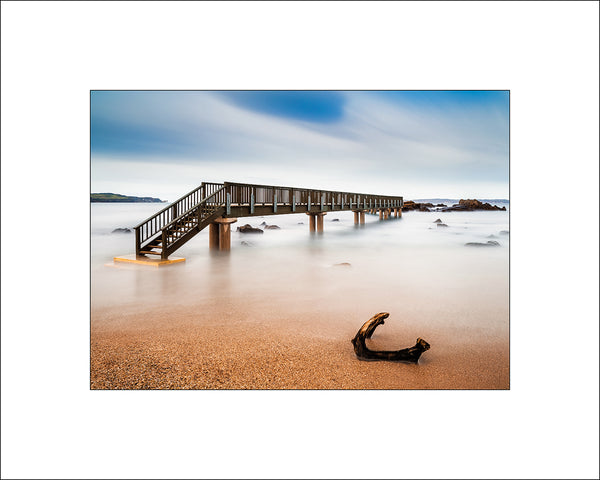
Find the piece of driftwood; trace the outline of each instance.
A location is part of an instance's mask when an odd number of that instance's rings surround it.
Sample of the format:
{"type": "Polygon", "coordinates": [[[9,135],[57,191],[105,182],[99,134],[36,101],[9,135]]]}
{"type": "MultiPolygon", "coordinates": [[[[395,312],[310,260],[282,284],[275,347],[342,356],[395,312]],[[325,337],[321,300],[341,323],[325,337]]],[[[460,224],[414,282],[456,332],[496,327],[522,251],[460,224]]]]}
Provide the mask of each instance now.
{"type": "Polygon", "coordinates": [[[385,360],[417,363],[422,353],[429,349],[430,345],[426,341],[421,338],[417,339],[415,346],[395,351],[377,351],[371,350],[365,345],[365,340],[371,338],[376,328],[380,325],[384,324],[384,319],[390,316],[388,312],[382,312],[375,315],[363,324],[352,341],[355,353],[360,359],[377,360],[385,360]]]}

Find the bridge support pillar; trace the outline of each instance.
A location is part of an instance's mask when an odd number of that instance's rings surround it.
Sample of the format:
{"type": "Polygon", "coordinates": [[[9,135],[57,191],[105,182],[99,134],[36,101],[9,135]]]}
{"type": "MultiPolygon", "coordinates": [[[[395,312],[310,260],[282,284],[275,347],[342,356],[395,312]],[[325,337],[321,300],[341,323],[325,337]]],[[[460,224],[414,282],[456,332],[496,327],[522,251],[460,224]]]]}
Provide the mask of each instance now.
{"type": "Polygon", "coordinates": [[[237,222],[237,218],[219,218],[209,225],[209,248],[221,251],[229,251],[231,247],[231,224],[237,222]]]}
{"type": "Polygon", "coordinates": [[[364,211],[360,211],[360,224],[363,225],[365,224],[365,211],[363,210],[364,211]]]}
{"type": "Polygon", "coordinates": [[[218,250],[219,246],[219,225],[216,223],[212,223],[210,224],[209,225],[209,248],[218,250]]]}
{"type": "Polygon", "coordinates": [[[379,209],[379,219],[382,220],[383,218],[383,209],[379,209]]]}
{"type": "Polygon", "coordinates": [[[384,218],[386,221],[389,217],[389,209],[384,209],[384,218]]]}
{"type": "Polygon", "coordinates": [[[322,233],[324,228],[324,222],[323,218],[326,212],[320,212],[316,213],[306,213],[310,216],[309,223],[309,229],[311,233],[315,232],[315,229],[318,233],[322,233]]]}
{"type": "Polygon", "coordinates": [[[354,225],[358,225],[359,223],[359,211],[354,211],[354,225]]]}

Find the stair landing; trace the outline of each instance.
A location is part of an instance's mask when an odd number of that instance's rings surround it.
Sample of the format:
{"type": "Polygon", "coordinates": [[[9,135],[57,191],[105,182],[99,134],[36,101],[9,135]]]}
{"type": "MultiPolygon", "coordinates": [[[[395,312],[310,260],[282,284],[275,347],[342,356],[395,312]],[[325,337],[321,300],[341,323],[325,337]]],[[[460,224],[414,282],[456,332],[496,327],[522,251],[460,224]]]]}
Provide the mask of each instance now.
{"type": "Polygon", "coordinates": [[[184,257],[170,257],[169,259],[165,260],[158,258],[154,258],[139,256],[137,256],[134,254],[112,258],[114,262],[120,262],[151,266],[156,267],[160,267],[182,262],[186,261],[184,257]]]}

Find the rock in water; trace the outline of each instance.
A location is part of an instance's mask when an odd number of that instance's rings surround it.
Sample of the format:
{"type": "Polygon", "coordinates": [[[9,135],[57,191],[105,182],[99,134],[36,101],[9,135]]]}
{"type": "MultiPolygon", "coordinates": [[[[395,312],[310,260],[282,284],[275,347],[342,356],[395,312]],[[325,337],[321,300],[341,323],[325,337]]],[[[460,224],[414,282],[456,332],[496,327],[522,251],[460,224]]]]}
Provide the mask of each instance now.
{"type": "Polygon", "coordinates": [[[442,220],[438,218],[439,219],[437,219],[432,223],[442,223],[442,220]]]}
{"type": "Polygon", "coordinates": [[[346,262],[341,262],[343,263],[339,263],[332,265],[338,267],[339,266],[350,267],[351,265],[350,263],[346,262]]]}
{"type": "Polygon", "coordinates": [[[334,222],[339,222],[339,219],[337,218],[335,218],[330,221],[334,222]]]}
{"type": "Polygon", "coordinates": [[[448,227],[448,225],[443,223],[439,223],[438,222],[437,227],[448,227]]]}
{"type": "Polygon", "coordinates": [[[273,230],[280,229],[280,227],[276,225],[265,225],[264,227],[266,231],[266,229],[273,230]]]}
{"type": "Polygon", "coordinates": [[[246,233],[261,234],[265,233],[260,229],[259,228],[255,228],[248,224],[245,224],[245,225],[241,227],[237,227],[237,231],[241,233],[246,233]]]}
{"type": "Polygon", "coordinates": [[[132,231],[128,228],[117,228],[113,230],[112,233],[131,233],[132,231]]]}
{"type": "Polygon", "coordinates": [[[465,246],[481,247],[500,246],[500,244],[496,241],[487,241],[486,243],[474,242],[470,242],[465,244],[465,246]]]}

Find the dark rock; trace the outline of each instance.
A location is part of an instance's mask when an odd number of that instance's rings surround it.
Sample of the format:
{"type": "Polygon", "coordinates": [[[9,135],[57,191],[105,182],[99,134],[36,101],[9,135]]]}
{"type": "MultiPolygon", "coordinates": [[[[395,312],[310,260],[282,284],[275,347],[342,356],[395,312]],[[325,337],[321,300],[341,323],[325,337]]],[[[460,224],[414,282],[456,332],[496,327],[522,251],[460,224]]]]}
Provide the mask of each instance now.
{"type": "Polygon", "coordinates": [[[245,241],[241,241],[241,245],[244,246],[249,247],[253,246],[253,244],[249,242],[245,241]]]}
{"type": "Polygon", "coordinates": [[[474,242],[470,242],[465,244],[465,246],[479,247],[483,247],[500,246],[500,244],[498,242],[494,241],[487,241],[486,243],[474,242]]]}
{"type": "Polygon", "coordinates": [[[113,230],[112,233],[133,233],[131,232],[133,231],[128,228],[117,228],[113,230]]]}
{"type": "Polygon", "coordinates": [[[506,206],[498,207],[494,205],[487,203],[483,203],[475,199],[461,199],[458,204],[455,204],[450,207],[443,208],[440,210],[441,212],[462,211],[489,210],[506,211],[506,206]]]}
{"type": "Polygon", "coordinates": [[[335,218],[330,221],[334,222],[339,222],[339,219],[337,218],[335,218]]]}
{"type": "Polygon", "coordinates": [[[437,227],[448,227],[448,225],[443,223],[439,223],[438,222],[437,227]]]}
{"type": "Polygon", "coordinates": [[[436,204],[435,207],[446,207],[446,205],[442,203],[438,203],[440,204],[436,204]]]}
{"type": "Polygon", "coordinates": [[[486,202],[487,203],[483,203],[475,199],[461,199],[458,204],[464,206],[470,210],[493,210],[506,211],[506,206],[501,207],[501,208],[486,202]]]}
{"type": "Polygon", "coordinates": [[[498,233],[504,235],[509,235],[509,231],[505,230],[503,230],[498,233]]]}
{"type": "Polygon", "coordinates": [[[280,227],[276,225],[265,225],[264,229],[267,230],[265,229],[273,230],[280,229],[280,227]]]}
{"type": "Polygon", "coordinates": [[[266,226],[267,225],[266,222],[263,221],[259,226],[266,226]]]}
{"type": "Polygon", "coordinates": [[[246,233],[261,234],[265,233],[260,229],[259,228],[255,228],[248,224],[245,225],[241,227],[237,227],[237,231],[241,233],[246,233]]]}
{"type": "Polygon", "coordinates": [[[437,219],[432,223],[442,223],[441,219],[437,218],[439,219],[437,219]]]}
{"type": "Polygon", "coordinates": [[[298,222],[298,225],[302,225],[305,223],[302,222],[298,222]]]}

